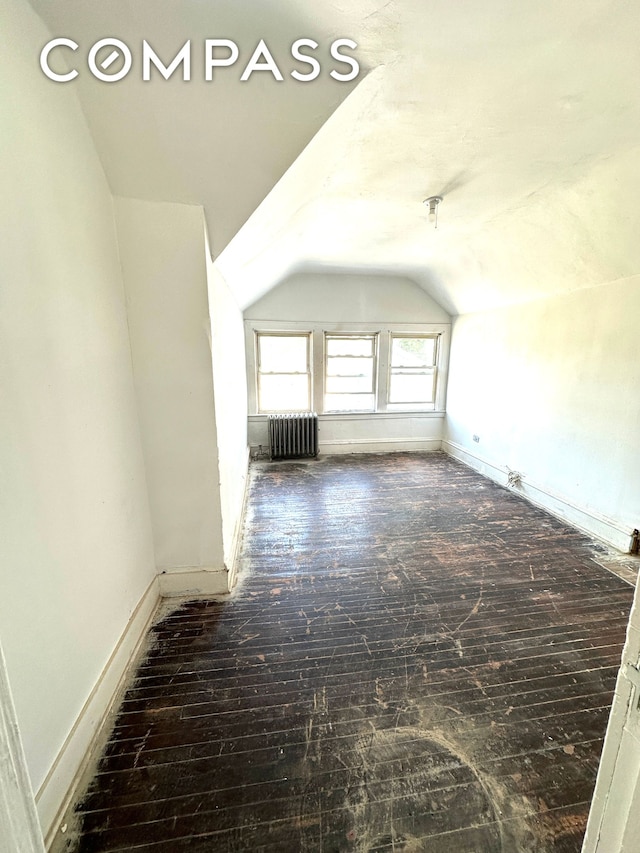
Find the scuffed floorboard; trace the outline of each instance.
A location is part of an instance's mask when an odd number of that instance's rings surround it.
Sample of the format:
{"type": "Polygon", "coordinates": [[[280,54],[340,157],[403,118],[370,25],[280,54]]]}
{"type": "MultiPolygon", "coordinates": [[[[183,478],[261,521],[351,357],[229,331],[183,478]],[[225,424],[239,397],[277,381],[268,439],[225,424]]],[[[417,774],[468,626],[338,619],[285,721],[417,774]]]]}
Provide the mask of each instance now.
{"type": "Polygon", "coordinates": [[[99,768],[76,810],[77,831],[71,827],[57,850],[175,853],[209,851],[353,853],[451,853],[576,853],[580,850],[632,598],[632,587],[594,562],[602,550],[592,541],[441,453],[330,457],[303,463],[263,463],[253,466],[239,587],[228,602],[191,601],[156,624],[148,651],[123,702],[99,768]]]}

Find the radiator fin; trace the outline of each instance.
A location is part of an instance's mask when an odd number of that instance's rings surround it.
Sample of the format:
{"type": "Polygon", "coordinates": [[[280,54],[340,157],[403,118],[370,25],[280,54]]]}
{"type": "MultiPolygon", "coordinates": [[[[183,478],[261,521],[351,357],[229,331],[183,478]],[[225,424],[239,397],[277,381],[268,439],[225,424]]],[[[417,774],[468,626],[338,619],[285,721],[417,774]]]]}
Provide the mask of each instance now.
{"type": "Polygon", "coordinates": [[[282,459],[308,457],[316,457],[318,452],[318,420],[317,413],[290,413],[268,415],[270,454],[272,459],[282,459]]]}

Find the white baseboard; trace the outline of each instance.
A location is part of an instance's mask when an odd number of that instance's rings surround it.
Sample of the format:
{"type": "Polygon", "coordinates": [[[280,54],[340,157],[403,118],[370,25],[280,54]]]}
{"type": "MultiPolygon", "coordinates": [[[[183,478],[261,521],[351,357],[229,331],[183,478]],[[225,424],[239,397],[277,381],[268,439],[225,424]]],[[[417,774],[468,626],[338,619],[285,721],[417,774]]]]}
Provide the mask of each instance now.
{"type": "Polygon", "coordinates": [[[238,567],[241,542],[241,537],[246,510],[249,488],[249,467],[251,455],[251,449],[247,447],[244,488],[238,516],[236,522],[232,543],[230,551],[231,555],[231,559],[228,568],[228,588],[230,592],[233,589],[237,580],[238,567]]]}
{"type": "Polygon", "coordinates": [[[161,573],[158,578],[160,593],[163,597],[177,597],[207,595],[223,595],[229,593],[229,571],[225,568],[194,568],[196,567],[161,573]]]}
{"type": "MultiPolygon", "coordinates": [[[[625,529],[617,522],[589,509],[579,507],[566,498],[534,484],[526,478],[514,492],[526,498],[532,503],[546,510],[561,520],[610,545],[621,552],[628,553],[631,545],[631,531],[625,529]]],[[[487,477],[502,485],[507,485],[507,470],[449,440],[443,439],[442,449],[455,458],[487,477]]]]}
{"type": "Polygon", "coordinates": [[[135,657],[146,634],[160,599],[158,580],[154,578],[138,603],[129,620],[126,627],[75,722],[51,768],[35,797],[37,809],[47,848],[49,848],[63,815],[71,802],[84,771],[92,759],[98,737],[114,702],[118,697],[130,664],[135,657]]]}
{"type": "Polygon", "coordinates": [[[408,438],[351,439],[319,441],[319,453],[324,454],[332,454],[383,453],[409,451],[435,451],[441,449],[441,440],[415,437],[408,438]]]}

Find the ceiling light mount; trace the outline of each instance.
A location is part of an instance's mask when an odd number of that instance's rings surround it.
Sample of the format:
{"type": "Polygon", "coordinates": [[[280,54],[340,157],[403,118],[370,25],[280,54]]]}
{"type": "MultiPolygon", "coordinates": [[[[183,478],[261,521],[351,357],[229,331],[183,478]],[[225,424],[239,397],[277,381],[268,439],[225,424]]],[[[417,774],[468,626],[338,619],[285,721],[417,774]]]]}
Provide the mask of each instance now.
{"type": "Polygon", "coordinates": [[[429,222],[433,223],[435,228],[437,228],[438,216],[438,208],[443,199],[442,196],[431,196],[423,200],[423,203],[429,208],[428,216],[429,222]]]}

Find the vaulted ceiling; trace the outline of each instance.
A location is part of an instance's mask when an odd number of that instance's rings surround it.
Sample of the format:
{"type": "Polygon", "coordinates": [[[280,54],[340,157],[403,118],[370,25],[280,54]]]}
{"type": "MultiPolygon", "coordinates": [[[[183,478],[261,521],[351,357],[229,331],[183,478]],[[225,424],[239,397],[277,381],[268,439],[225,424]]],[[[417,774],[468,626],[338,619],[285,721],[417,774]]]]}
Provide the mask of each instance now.
{"type": "Polygon", "coordinates": [[[75,83],[114,194],[204,205],[216,262],[242,306],[250,304],[293,271],[391,272],[410,276],[451,313],[472,311],[590,287],[640,272],[638,197],[640,193],[640,49],[640,6],[628,0],[538,0],[526,3],[509,0],[322,0],[31,0],[54,34],[75,39],[81,57],[100,37],[120,37],[136,53],[143,38],[168,62],[188,38],[193,44],[193,79],[142,82],[139,67],[118,83],[104,84],[83,73],[75,83]],[[205,82],[201,67],[204,38],[228,38],[238,43],[241,58],[234,66],[216,70],[213,82],[205,82]],[[290,44],[302,36],[316,40],[323,71],[312,83],[293,80],[290,44]],[[353,38],[361,71],[354,82],[338,82],[330,78],[329,44],[336,38],[353,38]],[[285,75],[280,83],[266,70],[241,83],[241,72],[259,40],[263,38],[285,75]],[[424,197],[442,194],[437,231],[428,223],[424,197]]]}

